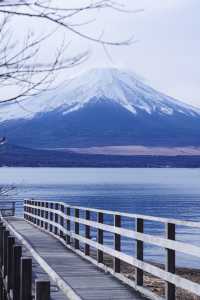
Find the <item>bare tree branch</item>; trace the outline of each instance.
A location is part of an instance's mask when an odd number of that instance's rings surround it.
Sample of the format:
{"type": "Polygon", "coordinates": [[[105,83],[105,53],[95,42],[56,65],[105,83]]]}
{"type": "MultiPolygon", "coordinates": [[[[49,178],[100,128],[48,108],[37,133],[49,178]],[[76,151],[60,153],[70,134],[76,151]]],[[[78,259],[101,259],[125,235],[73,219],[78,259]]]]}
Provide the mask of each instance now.
{"type": "Polygon", "coordinates": [[[0,0],[0,89],[15,87],[17,88],[13,96],[4,97],[0,97],[0,103],[5,103],[13,101],[21,101],[31,96],[36,95],[49,88],[59,73],[82,63],[88,58],[89,52],[85,51],[71,55],[68,54],[69,42],[65,40],[64,36],[60,40],[60,44],[55,46],[53,58],[44,64],[41,53],[43,47],[48,44],[48,40],[52,38],[57,31],[61,29],[64,33],[68,32],[79,38],[95,43],[101,44],[104,49],[108,46],[130,45],[133,41],[133,37],[121,41],[104,38],[104,32],[95,36],[83,30],[83,26],[87,25],[95,21],[95,18],[83,20],[83,16],[87,16],[90,11],[98,12],[107,9],[112,9],[121,12],[129,12],[123,5],[111,0],[98,0],[88,1],[88,4],[81,7],[69,7],[68,1],[34,0],[17,0],[13,1],[5,0],[0,0]],[[26,18],[43,22],[51,27],[51,31],[39,36],[36,32],[28,32],[23,41],[16,37],[13,28],[12,20],[16,21],[26,18]]]}

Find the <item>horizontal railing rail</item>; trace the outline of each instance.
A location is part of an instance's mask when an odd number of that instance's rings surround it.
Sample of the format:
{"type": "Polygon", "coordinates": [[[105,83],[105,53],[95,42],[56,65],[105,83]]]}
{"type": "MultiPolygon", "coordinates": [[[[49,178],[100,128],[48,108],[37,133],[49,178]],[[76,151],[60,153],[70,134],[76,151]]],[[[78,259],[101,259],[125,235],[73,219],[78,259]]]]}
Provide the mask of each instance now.
{"type": "Polygon", "coordinates": [[[49,204],[49,208],[51,204],[63,205],[66,209],[68,207],[72,209],[78,209],[84,211],[88,210],[87,211],[96,213],[100,213],[100,212],[106,215],[119,215],[122,217],[126,217],[132,219],[140,218],[146,221],[150,221],[167,224],[168,223],[173,223],[173,224],[187,227],[200,228],[200,222],[189,221],[176,219],[171,218],[167,218],[154,216],[139,214],[130,213],[115,211],[98,209],[94,208],[78,206],[70,205],[66,203],[62,202],[42,200],[31,200],[28,199],[24,200],[24,205],[26,201],[31,201],[36,202],[45,203],[49,204]]]}
{"type": "Polygon", "coordinates": [[[18,215],[23,214],[23,201],[14,201],[10,200],[6,201],[4,200],[0,200],[0,216],[5,217],[18,215]]]}
{"type": "MultiPolygon", "coordinates": [[[[175,240],[176,228],[177,225],[189,227],[200,228],[200,223],[156,217],[134,214],[95,209],[85,207],[71,206],[61,202],[30,200],[25,200],[24,205],[24,218],[35,225],[49,232],[58,238],[70,248],[73,249],[80,254],[80,243],[84,244],[84,248],[83,255],[89,259],[91,253],[91,248],[97,250],[97,264],[103,268],[104,260],[104,254],[113,257],[113,269],[106,267],[111,273],[125,282],[153,299],[161,299],[145,288],[143,284],[144,271],[163,280],[166,282],[165,293],[165,299],[172,300],[176,299],[176,287],[183,289],[200,296],[200,285],[197,283],[182,277],[176,274],[176,252],[179,252],[200,258],[200,247],[175,240]],[[164,248],[166,252],[166,259],[165,270],[144,260],[144,243],[164,248]],[[165,237],[162,237],[144,233],[144,221],[159,222],[165,224],[165,237]],[[122,237],[134,240],[136,244],[135,256],[132,256],[122,251],[122,237]],[[135,283],[125,277],[121,272],[121,260],[135,268],[135,283]],[[135,230],[122,227],[122,218],[126,217],[135,220],[135,230]],[[104,243],[104,232],[106,232],[113,235],[114,239],[113,247],[104,243]],[[113,224],[106,224],[105,215],[113,216],[113,224]],[[97,232],[96,240],[91,239],[91,233],[94,228],[97,232]],[[84,227],[84,231],[80,229],[80,225],[84,227]],[[93,220],[95,216],[97,220],[93,220]]],[[[94,259],[90,259],[94,263],[94,259]]]]}
{"type": "Polygon", "coordinates": [[[15,201],[0,201],[0,215],[5,216],[14,216],[15,214],[15,203],[16,205],[15,201]]]}

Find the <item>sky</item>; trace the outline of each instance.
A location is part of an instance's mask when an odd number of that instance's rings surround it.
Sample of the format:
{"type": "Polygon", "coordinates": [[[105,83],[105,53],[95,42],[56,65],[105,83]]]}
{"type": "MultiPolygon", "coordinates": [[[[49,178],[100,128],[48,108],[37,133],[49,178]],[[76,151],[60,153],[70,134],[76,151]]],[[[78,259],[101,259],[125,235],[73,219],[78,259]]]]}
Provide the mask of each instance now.
{"type": "Polygon", "coordinates": [[[112,63],[106,56],[100,47],[93,45],[93,52],[91,58],[87,63],[88,67],[96,65],[103,65],[108,66],[113,65],[129,69],[137,73],[144,78],[154,87],[167,94],[193,105],[200,107],[200,17],[199,19],[200,4],[200,0],[167,0],[163,1],[157,0],[138,0],[133,1],[126,1],[127,6],[131,4],[132,9],[143,9],[143,12],[135,14],[124,14],[119,15],[113,14],[112,18],[106,13],[103,20],[108,35],[124,37],[128,37],[133,33],[137,42],[128,47],[120,47],[109,49],[110,56],[112,57],[112,63]]]}
{"type": "MultiPolygon", "coordinates": [[[[143,11],[136,13],[120,13],[109,9],[96,12],[92,15],[82,16],[82,20],[89,20],[95,18],[95,21],[79,29],[97,37],[103,32],[104,39],[121,41],[134,35],[134,41],[130,46],[106,47],[106,52],[102,46],[88,41],[75,36],[68,31],[66,35],[70,42],[69,53],[77,53],[86,50],[90,50],[90,55],[86,62],[72,70],[65,72],[64,76],[67,77],[95,67],[117,67],[132,70],[143,78],[153,87],[173,97],[192,105],[200,107],[200,20],[199,16],[200,6],[200,0],[120,0],[127,9],[132,10],[140,9],[143,11]]],[[[62,33],[57,33],[49,43],[48,48],[45,48],[41,54],[44,60],[51,56],[51,52],[59,42],[62,33]]],[[[37,31],[44,31],[46,25],[41,26],[36,23],[32,22],[31,26],[37,31]]],[[[88,1],[78,0],[73,0],[73,5],[80,5],[88,1]]],[[[22,21],[21,25],[30,26],[30,19],[22,21]]]]}

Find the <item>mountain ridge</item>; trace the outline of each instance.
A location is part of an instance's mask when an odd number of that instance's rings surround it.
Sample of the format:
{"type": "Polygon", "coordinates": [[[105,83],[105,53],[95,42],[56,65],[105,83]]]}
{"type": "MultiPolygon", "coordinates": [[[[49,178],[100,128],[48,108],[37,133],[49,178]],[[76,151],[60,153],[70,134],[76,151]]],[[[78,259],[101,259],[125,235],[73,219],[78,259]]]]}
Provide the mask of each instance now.
{"type": "Polygon", "coordinates": [[[137,75],[130,71],[124,72],[126,71],[113,68],[108,69],[104,68],[100,69],[93,69],[67,81],[67,83],[52,91],[48,91],[41,96],[28,100],[22,104],[21,109],[18,104],[7,104],[3,105],[0,114],[0,122],[18,118],[31,118],[31,115],[34,116],[39,113],[52,111],[56,109],[60,110],[64,114],[80,109],[94,98],[98,99],[102,101],[103,98],[107,99],[111,99],[133,113],[133,114],[137,113],[137,109],[141,109],[148,113],[152,113],[159,109],[159,112],[165,114],[172,114],[174,110],[184,114],[200,115],[200,108],[196,108],[190,105],[168,96],[162,93],[157,91],[139,79],[137,75]],[[17,112],[13,114],[13,107],[17,112]],[[41,101],[41,97],[45,99],[45,101],[41,101]],[[9,115],[9,107],[12,111],[9,115]],[[129,93],[133,92],[130,96],[129,93]]]}
{"type": "Polygon", "coordinates": [[[200,109],[191,106],[174,99],[159,92],[150,87],[134,74],[116,69],[95,69],[84,74],[77,78],[72,79],[66,86],[54,91],[49,91],[45,94],[33,100],[26,101],[26,111],[17,106],[5,105],[0,112],[0,135],[7,135],[11,143],[34,148],[77,147],[127,145],[166,146],[174,147],[177,146],[196,146],[200,145],[200,109]],[[32,112],[29,116],[28,111],[32,112]]]}

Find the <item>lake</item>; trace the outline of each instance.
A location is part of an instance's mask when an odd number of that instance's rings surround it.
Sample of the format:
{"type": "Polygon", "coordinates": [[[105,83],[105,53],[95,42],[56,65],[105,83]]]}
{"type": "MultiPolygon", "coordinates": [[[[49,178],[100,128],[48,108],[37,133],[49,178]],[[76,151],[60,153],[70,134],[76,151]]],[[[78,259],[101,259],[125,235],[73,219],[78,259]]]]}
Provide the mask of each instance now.
{"type": "MultiPolygon", "coordinates": [[[[72,204],[96,208],[125,211],[150,215],[167,217],[187,220],[200,221],[200,169],[131,169],[127,168],[119,169],[62,168],[5,168],[0,168],[0,185],[7,185],[11,184],[16,186],[16,190],[9,196],[9,200],[15,200],[22,201],[27,197],[62,201],[72,204]]],[[[200,230],[182,227],[178,229],[177,238],[179,240],[189,242],[200,246],[200,230]]],[[[164,251],[156,247],[147,246],[145,249],[145,259],[164,262],[164,251]]],[[[188,266],[200,268],[200,262],[194,258],[183,255],[178,255],[177,260],[177,265],[183,265],[186,261],[188,266]]],[[[148,223],[145,231],[159,235],[164,235],[164,227],[158,224],[152,223],[148,223]]],[[[134,253],[134,243],[129,240],[125,240],[123,246],[124,250],[128,253],[134,253]]],[[[108,244],[112,242],[110,235],[104,235],[108,244]]],[[[126,224],[125,226],[129,227],[133,224],[126,224]]]]}

